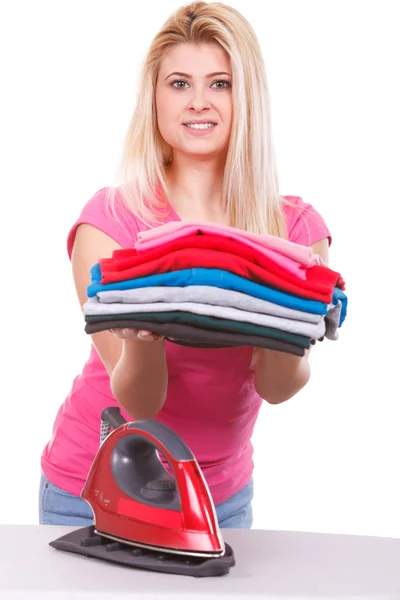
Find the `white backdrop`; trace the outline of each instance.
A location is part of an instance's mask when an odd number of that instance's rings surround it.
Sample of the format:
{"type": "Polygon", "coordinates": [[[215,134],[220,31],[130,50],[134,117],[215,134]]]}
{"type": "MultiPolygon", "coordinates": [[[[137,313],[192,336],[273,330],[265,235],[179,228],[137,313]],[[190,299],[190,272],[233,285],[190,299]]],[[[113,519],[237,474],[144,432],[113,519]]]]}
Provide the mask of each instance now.
{"type": "MultiPolygon", "coordinates": [[[[397,220],[395,216],[399,201],[399,48],[395,1],[247,0],[230,2],[252,22],[263,46],[271,92],[273,124],[282,194],[301,195],[322,213],[332,231],[331,265],[346,279],[349,302],[348,316],[337,343],[326,340],[312,351],[312,378],[307,388],[282,406],[264,404],[254,437],[256,470],[255,474],[254,527],[400,537],[399,431],[398,272],[397,220]]],[[[179,1],[63,0],[2,0],[0,5],[2,70],[1,117],[2,293],[2,385],[0,453],[0,523],[37,523],[37,496],[41,451],[48,439],[55,414],[87,356],[89,345],[76,296],[66,251],[66,234],[84,204],[96,190],[110,183],[134,100],[138,67],[150,40],[179,1]]]]}

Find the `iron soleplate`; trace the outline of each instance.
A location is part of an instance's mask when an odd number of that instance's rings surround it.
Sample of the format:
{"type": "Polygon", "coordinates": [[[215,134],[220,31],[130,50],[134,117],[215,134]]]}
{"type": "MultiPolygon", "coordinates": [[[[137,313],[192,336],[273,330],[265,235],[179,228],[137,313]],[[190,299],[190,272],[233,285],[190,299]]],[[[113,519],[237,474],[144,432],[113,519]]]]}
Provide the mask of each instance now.
{"type": "Polygon", "coordinates": [[[96,533],[95,526],[92,525],[75,530],[49,543],[50,546],[58,550],[79,554],[92,558],[100,559],[130,567],[166,573],[199,577],[208,577],[226,575],[235,564],[235,558],[232,548],[225,543],[225,554],[214,558],[194,556],[187,554],[179,554],[141,547],[119,541],[112,541],[96,533]]]}
{"type": "Polygon", "coordinates": [[[132,547],[148,550],[158,553],[165,553],[178,555],[181,558],[186,556],[191,557],[210,558],[214,558],[222,556],[225,554],[225,544],[221,551],[215,552],[207,552],[184,550],[151,545],[137,542],[111,535],[103,531],[96,530],[95,528],[94,533],[110,540],[118,542],[124,545],[128,545],[132,547]]]}

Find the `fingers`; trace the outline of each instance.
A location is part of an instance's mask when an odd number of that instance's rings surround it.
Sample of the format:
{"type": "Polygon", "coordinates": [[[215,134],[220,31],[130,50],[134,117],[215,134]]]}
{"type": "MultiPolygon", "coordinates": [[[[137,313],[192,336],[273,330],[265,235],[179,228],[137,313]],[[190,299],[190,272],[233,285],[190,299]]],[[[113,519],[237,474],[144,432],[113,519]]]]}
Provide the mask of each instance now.
{"type": "Polygon", "coordinates": [[[118,337],[122,339],[135,340],[148,342],[157,341],[163,338],[161,336],[149,331],[126,328],[117,328],[115,329],[110,329],[109,331],[118,337]]]}
{"type": "Polygon", "coordinates": [[[143,341],[155,341],[161,339],[161,336],[158,335],[152,332],[150,332],[145,330],[141,330],[137,332],[137,334],[138,338],[143,341]]]}

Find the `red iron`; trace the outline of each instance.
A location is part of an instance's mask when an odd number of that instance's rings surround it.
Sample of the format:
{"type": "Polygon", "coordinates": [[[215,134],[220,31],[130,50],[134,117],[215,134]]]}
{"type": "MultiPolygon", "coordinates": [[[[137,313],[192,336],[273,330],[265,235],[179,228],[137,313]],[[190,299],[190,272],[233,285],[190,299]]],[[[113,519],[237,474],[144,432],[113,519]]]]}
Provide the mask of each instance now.
{"type": "Polygon", "coordinates": [[[224,575],[235,563],[232,548],[224,542],[219,527],[214,504],[208,487],[201,470],[191,450],[175,432],[160,422],[150,419],[126,422],[116,406],[103,410],[100,446],[91,467],[81,495],[91,506],[94,516],[94,527],[84,528],[50,543],[53,547],[152,570],[198,576],[224,575]],[[159,455],[164,457],[165,467],[159,455]]]}
{"type": "Polygon", "coordinates": [[[91,506],[95,516],[96,529],[99,534],[137,545],[165,551],[210,556],[223,555],[225,549],[216,518],[215,509],[208,488],[195,458],[190,450],[174,432],[158,421],[152,420],[143,420],[123,423],[103,441],[93,463],[81,495],[91,506]],[[158,456],[157,450],[164,455],[175,477],[169,475],[158,456]]]}

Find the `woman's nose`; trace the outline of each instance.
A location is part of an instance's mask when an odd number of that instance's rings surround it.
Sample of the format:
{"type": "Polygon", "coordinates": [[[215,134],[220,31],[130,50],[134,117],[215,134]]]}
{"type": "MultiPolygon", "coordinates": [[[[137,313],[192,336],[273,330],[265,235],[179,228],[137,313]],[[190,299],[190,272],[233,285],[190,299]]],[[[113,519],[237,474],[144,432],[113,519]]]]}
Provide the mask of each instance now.
{"type": "Polygon", "coordinates": [[[189,108],[191,108],[197,111],[203,110],[210,107],[210,100],[207,93],[208,90],[204,90],[203,88],[193,88],[193,89],[189,104],[189,108]]]}

